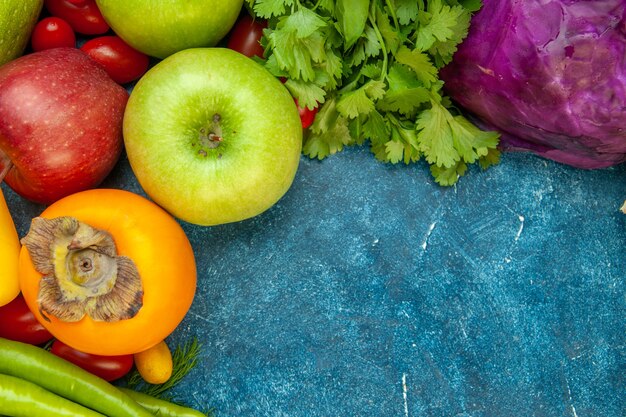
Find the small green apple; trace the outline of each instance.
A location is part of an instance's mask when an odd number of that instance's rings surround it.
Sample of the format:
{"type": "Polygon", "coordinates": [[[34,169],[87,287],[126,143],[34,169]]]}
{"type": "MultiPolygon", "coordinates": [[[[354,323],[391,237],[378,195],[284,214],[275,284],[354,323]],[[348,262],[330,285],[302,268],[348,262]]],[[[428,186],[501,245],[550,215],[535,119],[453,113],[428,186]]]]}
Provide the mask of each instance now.
{"type": "Polygon", "coordinates": [[[293,99],[282,83],[252,59],[227,48],[193,48],[176,53],[156,64],[141,78],[132,91],[125,112],[123,130],[126,149],[131,167],[144,191],[158,204],[180,219],[197,225],[215,225],[243,220],[257,215],[271,207],[286,193],[293,181],[299,164],[302,142],[301,122],[293,99]]]}
{"type": "Polygon", "coordinates": [[[148,55],[159,58],[163,58],[181,50],[196,47],[213,47],[227,34],[234,24],[243,6],[243,0],[95,0],[104,18],[118,36],[134,48],[148,55]]]}

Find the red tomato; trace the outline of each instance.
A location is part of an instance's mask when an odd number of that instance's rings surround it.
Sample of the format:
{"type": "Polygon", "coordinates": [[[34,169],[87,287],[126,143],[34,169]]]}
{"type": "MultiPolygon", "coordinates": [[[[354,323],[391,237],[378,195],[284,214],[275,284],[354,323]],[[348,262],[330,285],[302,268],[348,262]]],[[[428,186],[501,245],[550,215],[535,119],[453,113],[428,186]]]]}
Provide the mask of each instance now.
{"type": "Polygon", "coordinates": [[[50,352],[74,364],[95,375],[108,381],[112,381],[120,378],[127,374],[132,369],[134,362],[132,354],[113,356],[106,356],[90,354],[79,351],[69,346],[56,339],[52,344],[50,352]]]}
{"type": "Polygon", "coordinates": [[[313,122],[318,111],[318,107],[313,108],[312,110],[307,107],[300,107],[296,98],[294,100],[298,109],[303,129],[310,127],[313,122]]]}
{"type": "Polygon", "coordinates": [[[93,35],[104,34],[110,29],[98,8],[95,0],[44,0],[46,8],[51,15],[62,18],[67,21],[76,32],[87,35],[93,35]]]}
{"type": "Polygon", "coordinates": [[[264,50],[260,44],[260,40],[263,33],[263,29],[267,27],[267,21],[261,20],[254,20],[247,14],[243,14],[235,24],[231,32],[227,45],[227,47],[243,54],[249,57],[256,56],[263,58],[264,50]]]}
{"type": "Polygon", "coordinates": [[[149,64],[149,57],[146,55],[134,49],[117,36],[104,36],[91,39],[84,43],[80,49],[86,53],[103,67],[112,79],[121,85],[140,78],[147,71],[149,64]]]}
{"type": "Polygon", "coordinates": [[[69,24],[63,19],[56,17],[46,17],[37,23],[32,32],[31,41],[32,47],[34,51],[40,51],[60,47],[75,47],[76,43],[75,33],[69,24]]]}
{"type": "MultiPolygon", "coordinates": [[[[297,107],[300,116],[301,122],[303,129],[305,129],[311,126],[319,109],[319,106],[314,107],[312,110],[307,107],[300,107],[298,103],[297,98],[294,97],[294,101],[297,107]]],[[[283,77],[279,77],[279,79],[283,84],[287,82],[287,79],[283,77]]]]}
{"type": "Polygon", "coordinates": [[[42,344],[54,338],[37,320],[34,315],[29,309],[22,295],[20,293],[15,299],[0,308],[0,337],[25,343],[36,345],[42,344]]]}

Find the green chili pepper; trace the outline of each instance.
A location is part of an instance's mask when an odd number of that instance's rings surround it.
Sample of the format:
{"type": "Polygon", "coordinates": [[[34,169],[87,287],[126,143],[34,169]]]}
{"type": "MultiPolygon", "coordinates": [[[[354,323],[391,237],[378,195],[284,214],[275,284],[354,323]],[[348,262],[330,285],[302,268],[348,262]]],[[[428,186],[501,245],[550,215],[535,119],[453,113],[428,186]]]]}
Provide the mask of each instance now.
{"type": "Polygon", "coordinates": [[[12,376],[0,374],[0,414],[4,416],[19,417],[48,417],[52,416],[61,417],[104,417],[103,415],[55,394],[31,382],[12,376]]]}
{"type": "MultiPolygon", "coordinates": [[[[36,346],[0,338],[0,373],[10,375],[30,382],[69,400],[104,414],[109,417],[155,417],[152,413],[145,409],[127,395],[108,382],[49,352],[36,346]]],[[[49,415],[56,415],[51,411],[49,415]]]]}
{"type": "Polygon", "coordinates": [[[206,417],[206,414],[203,413],[191,408],[185,407],[166,401],[162,400],[140,392],[125,388],[119,388],[146,409],[150,411],[155,415],[161,417],[206,417]]]}

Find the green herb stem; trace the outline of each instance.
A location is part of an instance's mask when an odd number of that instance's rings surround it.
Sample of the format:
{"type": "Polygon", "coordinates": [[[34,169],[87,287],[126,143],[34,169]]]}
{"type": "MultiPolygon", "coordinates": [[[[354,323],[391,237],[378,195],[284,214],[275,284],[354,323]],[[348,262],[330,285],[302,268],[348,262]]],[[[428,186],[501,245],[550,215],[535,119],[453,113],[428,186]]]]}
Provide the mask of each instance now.
{"type": "MultiPolygon", "coordinates": [[[[381,81],[385,81],[387,76],[388,54],[384,40],[377,25],[373,16],[374,11],[372,10],[369,15],[368,19],[372,27],[381,46],[382,54],[383,55],[382,68],[379,80],[381,81]]],[[[375,6],[375,2],[372,2],[373,9],[375,6]]]]}

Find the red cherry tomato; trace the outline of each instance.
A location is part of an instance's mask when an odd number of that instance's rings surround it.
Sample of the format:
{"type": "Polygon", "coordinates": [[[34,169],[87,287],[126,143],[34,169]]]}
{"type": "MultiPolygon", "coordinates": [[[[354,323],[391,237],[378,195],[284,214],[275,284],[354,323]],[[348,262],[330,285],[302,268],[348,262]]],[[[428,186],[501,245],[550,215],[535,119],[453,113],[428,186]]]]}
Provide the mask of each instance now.
{"type": "MultiPolygon", "coordinates": [[[[314,107],[312,110],[307,107],[300,107],[298,103],[297,98],[294,97],[294,101],[297,107],[300,116],[301,122],[303,129],[305,129],[311,126],[319,109],[319,106],[314,107]]],[[[279,79],[283,84],[287,82],[287,79],[284,77],[279,77],[279,79]]]]}
{"type": "Polygon", "coordinates": [[[55,340],[52,345],[50,351],[54,354],[74,364],[95,375],[108,381],[113,381],[126,375],[132,368],[134,363],[133,354],[113,356],[106,356],[90,354],[79,351],[69,346],[58,340],[55,340]]]}
{"type": "Polygon", "coordinates": [[[42,344],[52,339],[53,337],[44,326],[39,323],[32,312],[29,309],[22,295],[20,293],[15,299],[0,308],[0,337],[25,343],[36,345],[42,344]]]}
{"type": "Polygon", "coordinates": [[[106,33],[110,28],[104,19],[95,1],[96,0],[44,0],[44,4],[51,15],[62,18],[68,22],[75,32],[87,35],[97,35],[106,33]]]}
{"type": "Polygon", "coordinates": [[[267,21],[261,20],[254,20],[247,14],[243,14],[238,20],[231,31],[227,46],[227,47],[243,54],[249,57],[256,56],[263,58],[264,50],[260,44],[260,40],[263,34],[263,29],[267,27],[267,21]]]}
{"type": "Polygon", "coordinates": [[[294,100],[298,109],[303,129],[310,127],[313,122],[318,111],[318,107],[313,108],[312,110],[307,107],[300,107],[296,98],[294,100]]]}
{"type": "Polygon", "coordinates": [[[91,39],[84,43],[80,49],[86,53],[103,67],[112,79],[121,85],[140,78],[147,71],[149,64],[149,57],[146,55],[134,49],[117,36],[104,36],[91,39]]]}
{"type": "Polygon", "coordinates": [[[40,51],[60,47],[75,47],[76,43],[75,33],[69,24],[63,19],[56,17],[46,17],[37,23],[32,32],[31,41],[32,47],[34,51],[40,51]]]}

